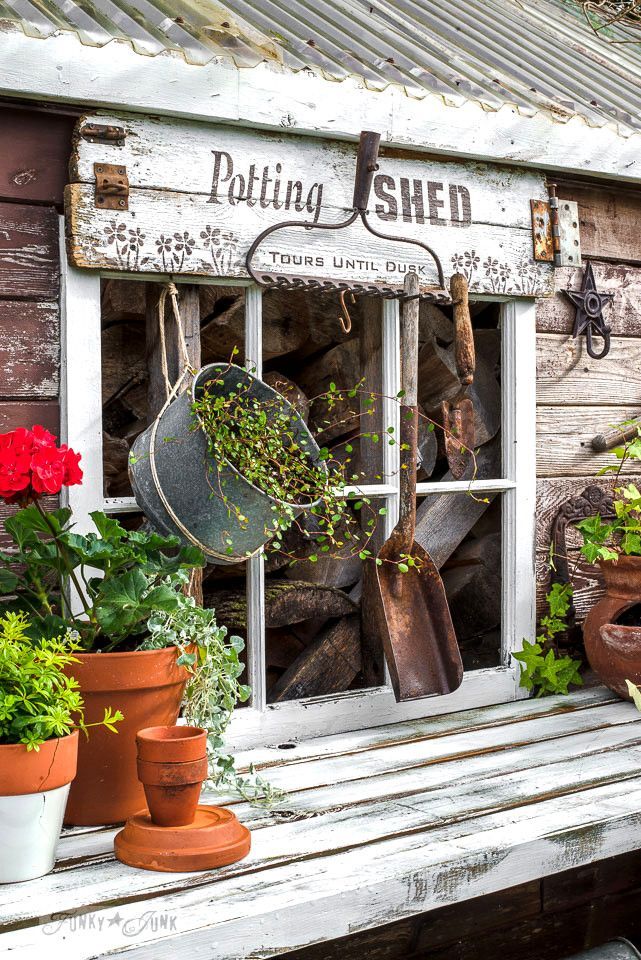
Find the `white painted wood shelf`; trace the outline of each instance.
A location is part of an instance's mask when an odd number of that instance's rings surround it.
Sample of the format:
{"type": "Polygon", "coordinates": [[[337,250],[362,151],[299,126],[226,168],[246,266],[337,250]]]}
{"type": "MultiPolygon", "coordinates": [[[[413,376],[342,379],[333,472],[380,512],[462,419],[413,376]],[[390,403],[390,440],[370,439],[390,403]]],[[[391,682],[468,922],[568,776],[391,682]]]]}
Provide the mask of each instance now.
{"type": "Polygon", "coordinates": [[[268,812],[235,802],[234,811],[253,831],[251,856],[236,865],[208,873],[168,874],[134,870],[113,859],[114,828],[72,829],[62,837],[55,873],[35,881],[0,888],[0,948],[2,955],[31,960],[46,955],[76,960],[116,955],[131,960],[166,960],[180,956],[200,960],[258,960],[512,886],[641,847],[641,719],[635,708],[598,687],[567,697],[523,701],[260,750],[237,758],[243,763],[253,760],[289,793],[280,807],[268,812]]]}

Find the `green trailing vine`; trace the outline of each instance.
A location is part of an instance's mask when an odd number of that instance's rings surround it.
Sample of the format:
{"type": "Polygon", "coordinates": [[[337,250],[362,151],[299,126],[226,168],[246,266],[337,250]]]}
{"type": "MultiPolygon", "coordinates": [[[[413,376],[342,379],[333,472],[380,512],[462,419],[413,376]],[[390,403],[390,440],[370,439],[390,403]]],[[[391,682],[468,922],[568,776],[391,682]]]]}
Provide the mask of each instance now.
{"type": "Polygon", "coordinates": [[[82,700],[77,681],[64,670],[78,661],[74,654],[83,648],[72,631],[62,638],[43,638],[35,644],[29,633],[30,623],[23,613],[9,612],[0,618],[0,744],[24,744],[28,750],[38,750],[41,744],[50,739],[68,736],[76,727],[86,734],[89,727],[104,726],[117,734],[117,723],[124,718],[120,711],[105,707],[103,720],[99,723],[85,724],[82,700]]]}
{"type": "MultiPolygon", "coordinates": [[[[224,749],[224,736],[237,703],[247,701],[251,693],[250,688],[239,681],[245,665],[238,658],[244,648],[244,641],[238,636],[227,637],[227,628],[217,624],[215,610],[199,607],[193,598],[178,592],[178,605],[172,611],[159,611],[148,619],[149,636],[138,646],[140,650],[159,649],[174,645],[180,652],[177,663],[186,667],[190,673],[183,702],[183,715],[188,724],[205,728],[208,734],[209,778],[212,786],[219,791],[231,791],[251,802],[271,807],[283,794],[252,769],[242,775],[236,770],[233,758],[224,749]]],[[[183,574],[176,574],[173,579],[180,578],[184,585],[188,578],[183,574]]]]}
{"type": "Polygon", "coordinates": [[[524,640],[522,650],[511,655],[521,666],[520,686],[532,692],[536,691],[536,697],[552,694],[568,694],[570,685],[582,685],[583,681],[580,673],[581,661],[559,653],[555,638],[565,630],[568,613],[571,605],[573,590],[570,584],[554,583],[546,596],[547,614],[541,618],[539,625],[541,631],[534,642],[524,640]]]}

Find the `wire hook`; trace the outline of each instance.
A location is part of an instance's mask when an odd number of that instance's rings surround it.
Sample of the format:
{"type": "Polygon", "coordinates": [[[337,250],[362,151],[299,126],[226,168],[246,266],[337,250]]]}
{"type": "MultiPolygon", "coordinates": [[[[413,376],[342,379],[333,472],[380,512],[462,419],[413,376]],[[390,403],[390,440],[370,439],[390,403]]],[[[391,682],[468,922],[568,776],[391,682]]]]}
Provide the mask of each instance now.
{"type": "MultiPolygon", "coordinates": [[[[342,330],[346,334],[350,334],[352,327],[352,320],[345,301],[345,296],[348,291],[342,289],[339,296],[342,315],[339,318],[342,330]]],[[[350,293],[352,305],[356,303],[356,297],[351,291],[350,293]]]]}

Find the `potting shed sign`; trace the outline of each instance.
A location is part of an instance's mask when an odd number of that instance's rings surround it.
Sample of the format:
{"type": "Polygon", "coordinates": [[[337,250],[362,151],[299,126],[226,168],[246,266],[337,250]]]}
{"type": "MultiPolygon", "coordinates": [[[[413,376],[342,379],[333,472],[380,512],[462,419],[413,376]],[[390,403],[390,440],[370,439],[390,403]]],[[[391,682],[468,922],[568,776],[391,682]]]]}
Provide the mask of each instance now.
{"type": "MultiPolygon", "coordinates": [[[[78,123],[66,201],[70,259],[78,267],[150,273],[246,278],[245,255],[258,234],[268,227],[285,220],[305,220],[310,224],[339,223],[351,209],[357,145],[253,130],[158,119],[84,117],[78,123]]],[[[441,259],[446,277],[457,270],[466,274],[475,293],[538,296],[551,293],[552,267],[533,260],[529,200],[547,198],[543,176],[535,172],[471,162],[429,159],[399,151],[382,150],[369,201],[369,218],[377,231],[430,244],[441,259]]],[[[411,245],[375,238],[358,222],[343,231],[286,229],[271,234],[258,248],[254,262],[258,272],[401,285],[408,269],[416,270],[423,286],[435,285],[437,276],[429,257],[411,245]]]]}

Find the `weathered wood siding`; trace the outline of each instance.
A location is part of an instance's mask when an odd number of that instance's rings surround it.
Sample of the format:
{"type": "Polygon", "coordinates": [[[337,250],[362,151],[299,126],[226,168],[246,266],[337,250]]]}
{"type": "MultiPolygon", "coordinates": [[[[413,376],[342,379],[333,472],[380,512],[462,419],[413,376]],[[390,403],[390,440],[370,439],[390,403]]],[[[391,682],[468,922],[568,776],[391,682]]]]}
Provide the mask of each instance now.
{"type": "MultiPolygon", "coordinates": [[[[578,201],[583,259],[592,261],[598,289],[614,293],[614,301],[606,316],[613,333],[610,353],[604,360],[593,360],[587,355],[584,339],[574,340],[571,335],[575,311],[562,289],[580,289],[583,268],[562,268],[555,271],[555,296],[537,301],[537,590],[540,610],[549,581],[550,528],[559,507],[566,500],[581,493],[591,482],[612,488],[614,482],[607,477],[595,478],[597,471],[612,460],[611,455],[597,455],[591,448],[592,437],[628,417],[641,414],[641,241],[638,225],[641,214],[641,194],[630,191],[561,183],[559,196],[578,201]]],[[[602,590],[599,573],[590,565],[579,561],[580,536],[569,535],[568,542],[579,616],[583,618],[602,590]]]]}
{"type": "Polygon", "coordinates": [[[60,279],[58,210],[61,206],[71,142],[73,118],[0,106],[0,432],[40,423],[56,434],[59,430],[60,311],[59,306],[60,279]]]}

